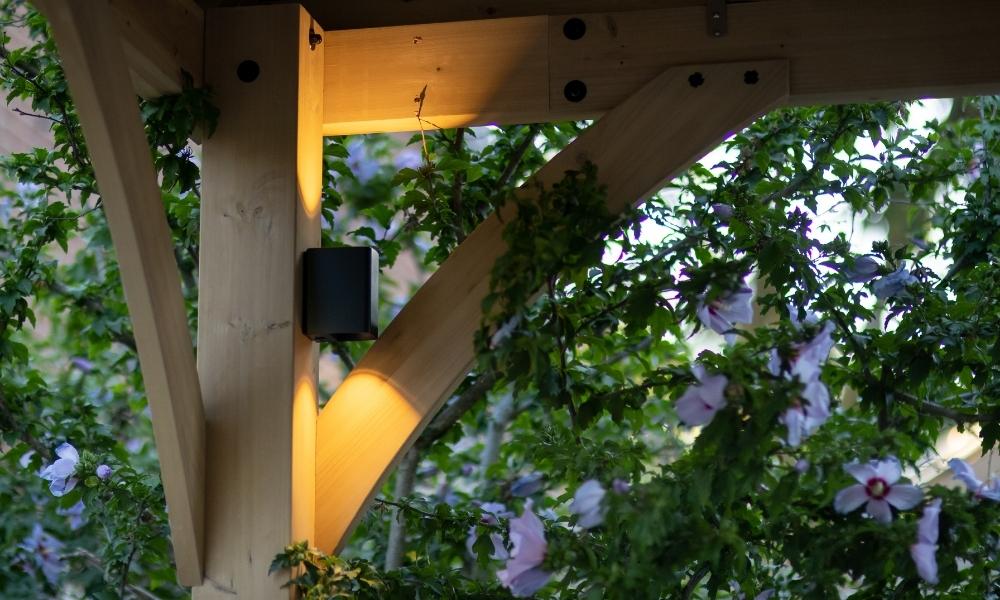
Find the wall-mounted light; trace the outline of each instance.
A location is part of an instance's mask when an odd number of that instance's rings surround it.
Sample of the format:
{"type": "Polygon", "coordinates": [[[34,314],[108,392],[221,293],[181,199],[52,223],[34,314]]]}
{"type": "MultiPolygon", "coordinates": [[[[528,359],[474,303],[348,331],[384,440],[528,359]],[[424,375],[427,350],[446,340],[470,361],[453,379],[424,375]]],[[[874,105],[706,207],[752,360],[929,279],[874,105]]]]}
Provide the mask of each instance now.
{"type": "Polygon", "coordinates": [[[379,255],[374,249],[358,247],[339,247],[335,248],[316,248],[307,250],[303,257],[303,333],[315,341],[349,341],[372,340],[377,338],[379,255]]]}

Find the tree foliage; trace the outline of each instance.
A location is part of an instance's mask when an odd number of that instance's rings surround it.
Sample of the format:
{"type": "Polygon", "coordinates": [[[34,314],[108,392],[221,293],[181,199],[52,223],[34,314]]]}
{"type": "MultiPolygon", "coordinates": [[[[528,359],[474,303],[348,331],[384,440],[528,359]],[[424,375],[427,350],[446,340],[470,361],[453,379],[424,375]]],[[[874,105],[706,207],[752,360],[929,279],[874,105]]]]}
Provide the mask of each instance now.
{"type": "MultiPolygon", "coordinates": [[[[569,123],[420,132],[408,141],[381,134],[326,142],[323,243],[376,246],[385,270],[413,258],[425,274],[434,271],[486,216],[503,206],[506,253],[495,265],[477,343],[477,366],[427,429],[372,507],[341,557],[324,556],[301,539],[279,553],[274,569],[294,569],[291,584],[309,598],[510,598],[498,575],[524,540],[525,513],[542,515],[545,584],[534,595],[555,598],[674,598],[805,597],[997,597],[997,504],[981,493],[924,485],[922,504],[894,512],[889,524],[834,508],[840,491],[855,483],[843,465],[897,457],[911,483],[933,455],[941,433],[953,426],[979,434],[984,453],[1000,438],[997,359],[1000,354],[1000,237],[998,99],[958,99],[947,119],[912,124],[908,102],[784,109],[761,118],[632,212],[608,215],[599,170],[586,164],[549,189],[535,186],[528,177],[588,125],[569,123]],[[828,335],[834,348],[817,375],[832,408],[797,444],[790,434],[791,416],[809,404],[806,378],[792,375],[808,344],[828,335]],[[911,555],[922,510],[932,498],[941,500],[936,584],[920,578],[911,555]],[[706,328],[705,311],[733,299],[747,282],[756,288],[753,323],[721,333],[706,328]],[[678,418],[678,402],[720,375],[726,380],[702,427],[687,427],[678,418]],[[607,490],[588,509],[578,490],[590,480],[607,490]],[[833,213],[850,216],[849,228],[834,224],[833,213]],[[878,235],[866,244],[861,229],[878,235]]],[[[45,598],[66,590],[87,597],[185,597],[174,576],[164,501],[131,327],[99,193],[73,106],[43,20],[20,0],[1,1],[0,22],[30,31],[34,44],[17,49],[0,33],[0,86],[24,117],[50,121],[51,147],[0,158],[0,169],[14,185],[0,191],[0,510],[0,596],[45,598]],[[65,441],[79,450],[72,491],[57,497],[40,473],[65,441]]],[[[140,101],[194,331],[196,327],[199,195],[198,151],[187,142],[194,128],[209,136],[215,119],[210,90],[188,89],[177,96],[140,101]]],[[[382,322],[391,319],[413,289],[387,277],[382,322]]],[[[325,347],[349,368],[366,347],[358,344],[325,347]]]]}

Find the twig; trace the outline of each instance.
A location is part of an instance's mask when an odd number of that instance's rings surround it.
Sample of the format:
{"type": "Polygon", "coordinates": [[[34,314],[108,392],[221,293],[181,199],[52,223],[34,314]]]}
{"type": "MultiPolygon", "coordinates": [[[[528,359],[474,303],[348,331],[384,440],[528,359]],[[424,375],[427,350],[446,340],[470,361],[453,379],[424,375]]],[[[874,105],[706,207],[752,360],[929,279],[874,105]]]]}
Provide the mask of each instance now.
{"type": "Polygon", "coordinates": [[[455,398],[442,409],[425,430],[415,443],[415,448],[426,449],[448,432],[453,425],[460,420],[463,415],[480,401],[492,388],[498,378],[497,374],[492,372],[483,375],[463,393],[455,398]]]}
{"type": "Polygon", "coordinates": [[[333,342],[332,347],[337,356],[344,364],[348,371],[350,371],[354,369],[356,365],[354,360],[346,346],[343,342],[336,341],[338,342],[333,342]]]}
{"type": "MultiPolygon", "coordinates": [[[[462,209],[463,186],[465,182],[465,170],[455,172],[452,188],[452,210],[455,215],[455,221],[456,239],[459,244],[464,240],[466,236],[463,222],[462,209]]],[[[455,138],[452,144],[452,151],[456,156],[461,156],[464,144],[465,128],[461,127],[456,130],[455,138]]]]}
{"type": "Polygon", "coordinates": [[[521,142],[514,150],[509,158],[508,162],[495,184],[494,189],[498,192],[506,186],[516,170],[528,148],[532,145],[537,134],[540,130],[540,125],[534,124],[529,127],[528,132],[525,137],[521,142]]]}
{"type": "Polygon", "coordinates": [[[682,592],[682,598],[686,600],[690,599],[701,581],[709,572],[709,564],[705,563],[696,571],[692,574],[682,592]]]}

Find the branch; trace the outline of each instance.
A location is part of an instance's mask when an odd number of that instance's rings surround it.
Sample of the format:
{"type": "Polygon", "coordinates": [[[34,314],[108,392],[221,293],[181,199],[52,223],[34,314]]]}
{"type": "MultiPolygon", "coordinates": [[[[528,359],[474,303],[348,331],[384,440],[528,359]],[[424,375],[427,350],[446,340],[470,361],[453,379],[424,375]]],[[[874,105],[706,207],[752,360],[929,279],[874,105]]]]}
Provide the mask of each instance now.
{"type": "Polygon", "coordinates": [[[447,404],[437,415],[413,445],[415,449],[423,450],[429,447],[449,431],[452,426],[460,420],[462,416],[482,399],[492,388],[498,378],[496,373],[491,372],[483,375],[463,393],[447,404]]]}
{"type": "Polygon", "coordinates": [[[909,394],[898,392],[893,394],[914,407],[923,414],[947,418],[959,423],[979,423],[1000,421],[1000,409],[994,409],[983,413],[966,411],[955,409],[927,400],[923,400],[909,394]]]}
{"type": "MultiPolygon", "coordinates": [[[[384,566],[386,571],[391,571],[399,568],[402,564],[402,558],[404,554],[406,537],[406,523],[401,513],[401,509],[397,507],[392,513],[384,566]]],[[[397,469],[396,478],[393,494],[397,499],[407,497],[413,492],[417,468],[419,464],[420,449],[413,446],[404,456],[397,469]]]]}

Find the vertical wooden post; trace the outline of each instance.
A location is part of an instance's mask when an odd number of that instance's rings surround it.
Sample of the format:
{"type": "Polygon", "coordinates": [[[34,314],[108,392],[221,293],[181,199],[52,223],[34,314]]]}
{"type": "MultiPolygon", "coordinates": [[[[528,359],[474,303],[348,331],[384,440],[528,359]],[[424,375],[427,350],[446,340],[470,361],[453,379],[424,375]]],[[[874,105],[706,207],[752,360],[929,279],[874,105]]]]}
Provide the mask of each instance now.
{"type": "Polygon", "coordinates": [[[217,131],[204,145],[198,352],[207,425],[206,565],[204,585],[194,590],[194,598],[288,598],[291,592],[280,589],[288,573],[267,574],[271,560],[288,542],[313,538],[315,503],[316,350],[300,332],[300,262],[303,249],[319,245],[319,219],[322,176],[322,45],[310,46],[310,31],[323,34],[298,4],[209,10],[206,20],[206,79],[221,113],[217,131]]]}

